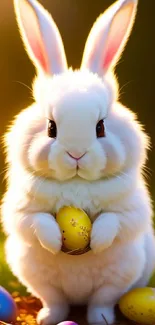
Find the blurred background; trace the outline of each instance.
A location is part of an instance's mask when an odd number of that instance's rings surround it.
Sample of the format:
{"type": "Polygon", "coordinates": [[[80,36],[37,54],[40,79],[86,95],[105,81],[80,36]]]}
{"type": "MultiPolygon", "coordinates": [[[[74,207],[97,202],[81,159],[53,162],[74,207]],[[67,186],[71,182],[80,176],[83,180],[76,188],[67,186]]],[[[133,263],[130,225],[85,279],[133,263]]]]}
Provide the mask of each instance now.
{"type": "MultiPolygon", "coordinates": [[[[154,172],[155,156],[153,149],[155,142],[154,105],[155,85],[155,0],[139,0],[139,6],[136,21],[132,35],[127,45],[126,49],[116,70],[118,76],[121,89],[121,102],[137,113],[139,119],[152,139],[152,150],[149,154],[148,170],[147,175],[149,187],[153,196],[155,193],[155,176],[154,172]]],[[[18,30],[13,9],[13,1],[9,0],[1,0],[0,3],[0,97],[0,137],[3,135],[12,119],[20,110],[28,105],[32,102],[30,87],[34,76],[35,70],[25,52],[18,30]]],[[[74,68],[79,68],[86,39],[91,28],[98,15],[115,1],[109,0],[39,0],[51,13],[59,29],[63,39],[68,60],[68,64],[74,68]]],[[[5,264],[1,262],[4,258],[4,253],[2,249],[2,244],[3,235],[1,233],[0,238],[0,271],[2,282],[5,286],[10,288],[10,284],[8,284],[8,270],[5,264]]],[[[4,173],[4,158],[3,151],[1,148],[0,153],[0,190],[2,194],[5,190],[4,173]]],[[[12,286],[18,286],[15,280],[9,275],[12,286]]]]}
{"type": "MultiPolygon", "coordinates": [[[[145,126],[146,131],[151,137],[152,141],[152,145],[155,144],[154,119],[154,98],[155,76],[155,0],[139,0],[139,5],[138,12],[134,29],[125,51],[116,70],[118,76],[121,89],[121,101],[139,115],[138,118],[145,126]]],[[[2,136],[13,117],[16,114],[24,107],[32,102],[31,95],[31,91],[27,88],[31,86],[35,71],[33,66],[25,52],[18,30],[13,9],[13,1],[9,0],[0,0],[0,37],[1,41],[0,48],[0,107],[1,111],[0,120],[0,136],[2,136]]],[[[115,1],[109,0],[39,0],[49,11],[52,15],[59,29],[63,39],[68,60],[68,64],[74,68],[78,68],[80,65],[85,42],[91,27],[98,15],[115,1]]],[[[149,169],[148,174],[148,182],[152,193],[155,192],[155,177],[153,170],[155,155],[152,149],[149,155],[149,160],[148,165],[149,169]]],[[[0,186],[1,192],[4,191],[5,185],[3,181],[4,156],[2,150],[0,150],[0,186]]]]}
{"type": "MultiPolygon", "coordinates": [[[[155,0],[139,0],[139,5],[138,12],[134,29],[125,51],[116,70],[118,76],[121,89],[121,101],[137,113],[139,119],[152,139],[152,145],[155,144],[154,119],[154,98],[155,76],[155,0]]],[[[9,0],[1,0],[0,3],[0,91],[0,107],[1,111],[0,120],[0,136],[2,136],[13,117],[23,108],[32,102],[31,95],[31,91],[27,88],[31,86],[35,71],[33,66],[25,52],[18,30],[13,9],[13,1],[9,0]]],[[[115,1],[112,0],[39,0],[49,11],[52,15],[59,29],[63,39],[68,60],[68,64],[74,68],[78,68],[80,65],[85,42],[91,27],[98,15],[115,1]]],[[[153,172],[155,156],[153,150],[149,153],[148,172],[148,181],[152,194],[155,193],[155,176],[153,172]]],[[[5,184],[3,180],[4,158],[2,148],[0,151],[0,189],[2,193],[5,188],[5,184]]]]}

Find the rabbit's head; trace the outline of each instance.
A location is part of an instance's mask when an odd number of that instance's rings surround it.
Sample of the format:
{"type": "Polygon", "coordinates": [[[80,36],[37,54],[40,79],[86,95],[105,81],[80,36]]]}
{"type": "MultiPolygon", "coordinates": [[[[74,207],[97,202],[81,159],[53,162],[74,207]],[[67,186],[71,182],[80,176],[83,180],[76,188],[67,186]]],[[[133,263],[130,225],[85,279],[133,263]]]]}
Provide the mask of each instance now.
{"type": "Polygon", "coordinates": [[[118,174],[128,168],[142,164],[145,159],[145,151],[147,140],[133,114],[117,102],[118,92],[116,80],[112,71],[121,55],[133,26],[137,5],[137,0],[119,0],[97,19],[87,40],[80,70],[74,71],[68,68],[62,40],[58,30],[52,18],[36,0],[14,0],[17,18],[23,40],[29,55],[37,69],[37,77],[34,83],[34,96],[37,104],[28,109],[19,119],[15,127],[18,131],[18,146],[17,151],[19,151],[25,165],[34,172],[47,177],[57,179],[61,181],[75,177],[79,177],[88,180],[93,180],[118,174]]]}

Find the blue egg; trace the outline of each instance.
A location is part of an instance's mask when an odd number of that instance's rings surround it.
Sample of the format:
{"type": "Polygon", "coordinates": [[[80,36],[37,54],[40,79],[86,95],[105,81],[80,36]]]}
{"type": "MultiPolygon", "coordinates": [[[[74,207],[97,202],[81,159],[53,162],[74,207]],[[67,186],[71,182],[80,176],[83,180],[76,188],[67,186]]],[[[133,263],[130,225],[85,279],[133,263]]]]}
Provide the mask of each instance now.
{"type": "Polygon", "coordinates": [[[13,299],[12,297],[5,289],[0,286],[0,321],[7,322],[5,323],[10,323],[15,321],[17,316],[17,308],[16,304],[13,299]]]}

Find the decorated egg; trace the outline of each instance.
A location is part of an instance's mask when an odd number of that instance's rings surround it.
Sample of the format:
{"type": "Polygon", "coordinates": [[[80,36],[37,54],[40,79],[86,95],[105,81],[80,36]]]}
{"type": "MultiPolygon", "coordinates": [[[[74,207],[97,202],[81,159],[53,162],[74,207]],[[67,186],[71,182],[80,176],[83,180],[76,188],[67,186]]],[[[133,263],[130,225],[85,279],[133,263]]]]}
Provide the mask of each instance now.
{"type": "Polygon", "coordinates": [[[150,324],[154,325],[155,323],[155,289],[150,287],[145,287],[147,288],[138,288],[134,289],[127,293],[120,299],[119,306],[122,313],[129,319],[136,322],[141,324],[145,324],[149,325],[150,324]]]}
{"type": "Polygon", "coordinates": [[[84,249],[89,245],[91,228],[92,227],[91,222],[88,216],[83,210],[76,208],[68,206],[67,206],[60,209],[57,214],[56,219],[58,223],[62,233],[63,240],[63,244],[66,249],[73,251],[73,250],[84,249]]]}
{"type": "Polygon", "coordinates": [[[12,297],[4,288],[0,287],[0,321],[7,322],[5,323],[10,323],[15,321],[17,316],[17,307],[12,297]]]}

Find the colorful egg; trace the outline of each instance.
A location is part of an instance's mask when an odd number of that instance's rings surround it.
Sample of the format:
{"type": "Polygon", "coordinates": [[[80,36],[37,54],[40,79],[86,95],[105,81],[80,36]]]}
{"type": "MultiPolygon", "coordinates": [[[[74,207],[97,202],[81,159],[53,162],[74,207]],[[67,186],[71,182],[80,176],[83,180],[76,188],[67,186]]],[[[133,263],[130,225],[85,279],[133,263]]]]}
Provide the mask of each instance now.
{"type": "Polygon", "coordinates": [[[67,206],[60,209],[56,217],[56,219],[58,223],[62,233],[63,240],[63,244],[66,249],[73,251],[73,250],[84,249],[89,245],[90,239],[90,234],[92,226],[91,222],[87,214],[82,210],[77,208],[67,206]]]}
{"type": "Polygon", "coordinates": [[[155,289],[153,288],[148,287],[144,288],[138,288],[134,289],[127,293],[120,299],[119,306],[122,313],[129,319],[136,322],[141,324],[154,325],[155,323],[155,289]]]}
{"type": "Polygon", "coordinates": [[[4,288],[0,287],[0,321],[7,322],[5,323],[10,323],[15,321],[17,316],[17,307],[12,297],[4,288]]]}

